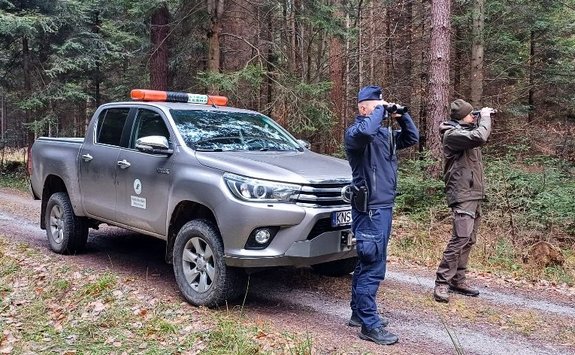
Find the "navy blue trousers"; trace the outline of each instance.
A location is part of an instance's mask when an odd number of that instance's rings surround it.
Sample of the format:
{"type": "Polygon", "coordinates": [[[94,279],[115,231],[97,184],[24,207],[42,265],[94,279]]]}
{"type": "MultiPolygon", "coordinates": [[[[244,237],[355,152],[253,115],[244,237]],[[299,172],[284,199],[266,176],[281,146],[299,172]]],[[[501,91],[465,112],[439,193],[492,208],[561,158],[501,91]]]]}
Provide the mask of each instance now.
{"type": "Polygon", "coordinates": [[[392,208],[383,208],[381,209],[373,209],[366,213],[361,213],[352,208],[352,230],[357,242],[356,246],[359,260],[352,278],[352,292],[350,305],[353,312],[357,314],[361,320],[363,327],[370,330],[381,326],[380,318],[377,310],[376,297],[380,283],[384,280],[386,271],[387,249],[392,223],[392,208]]]}

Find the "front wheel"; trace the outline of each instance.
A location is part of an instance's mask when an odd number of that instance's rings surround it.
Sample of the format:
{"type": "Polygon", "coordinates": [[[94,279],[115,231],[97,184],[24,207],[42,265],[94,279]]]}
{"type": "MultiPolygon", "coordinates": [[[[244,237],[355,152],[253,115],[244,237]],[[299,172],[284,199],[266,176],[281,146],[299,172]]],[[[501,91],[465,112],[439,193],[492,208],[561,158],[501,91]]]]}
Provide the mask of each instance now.
{"type": "Polygon", "coordinates": [[[50,247],[55,252],[61,254],[74,254],[83,250],[87,242],[88,234],[88,225],[85,218],[76,216],[73,210],[68,194],[64,192],[58,192],[51,195],[47,203],[44,217],[45,219],[46,232],[50,247]]]}
{"type": "Polygon", "coordinates": [[[350,258],[344,259],[313,265],[312,264],[312,269],[317,273],[324,276],[339,277],[347,275],[354,271],[358,261],[358,257],[354,257],[350,258]]]}
{"type": "Polygon", "coordinates": [[[173,252],[173,266],[176,280],[180,290],[187,301],[194,305],[212,307],[222,304],[227,300],[232,300],[238,297],[244,290],[246,283],[246,274],[241,270],[225,266],[223,245],[218,231],[212,224],[205,220],[195,220],[187,223],[183,226],[176,237],[173,252]]]}

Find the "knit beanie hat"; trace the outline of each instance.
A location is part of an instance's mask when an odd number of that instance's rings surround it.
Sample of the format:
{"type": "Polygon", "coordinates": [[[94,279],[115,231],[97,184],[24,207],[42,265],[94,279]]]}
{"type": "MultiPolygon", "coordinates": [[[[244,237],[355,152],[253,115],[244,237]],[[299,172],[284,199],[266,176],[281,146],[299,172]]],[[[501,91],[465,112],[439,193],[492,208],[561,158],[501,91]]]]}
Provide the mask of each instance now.
{"type": "Polygon", "coordinates": [[[452,120],[456,120],[458,121],[462,119],[472,112],[474,110],[473,109],[472,105],[465,101],[461,99],[456,99],[456,100],[452,102],[450,106],[451,108],[451,112],[450,116],[452,120]]]}

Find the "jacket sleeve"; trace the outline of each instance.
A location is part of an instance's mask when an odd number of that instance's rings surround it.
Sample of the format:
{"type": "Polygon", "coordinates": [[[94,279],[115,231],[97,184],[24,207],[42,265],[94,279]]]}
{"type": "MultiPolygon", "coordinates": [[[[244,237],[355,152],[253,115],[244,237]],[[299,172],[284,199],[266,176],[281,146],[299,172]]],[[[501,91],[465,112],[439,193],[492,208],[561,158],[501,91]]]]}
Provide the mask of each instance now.
{"type": "Polygon", "coordinates": [[[480,146],[486,143],[491,131],[491,116],[482,116],[478,123],[477,127],[471,130],[459,129],[452,129],[446,132],[443,139],[443,142],[446,147],[454,151],[466,150],[480,146]]]}
{"type": "Polygon", "coordinates": [[[357,122],[348,128],[345,135],[345,145],[346,149],[354,150],[363,149],[368,144],[372,142],[379,129],[385,113],[385,109],[381,105],[377,105],[371,114],[364,119],[357,122]]]}
{"type": "Polygon", "coordinates": [[[415,144],[419,141],[419,132],[412,119],[408,113],[404,113],[398,120],[399,125],[401,126],[401,130],[395,132],[396,137],[395,138],[397,149],[403,149],[411,146],[415,144]]]}

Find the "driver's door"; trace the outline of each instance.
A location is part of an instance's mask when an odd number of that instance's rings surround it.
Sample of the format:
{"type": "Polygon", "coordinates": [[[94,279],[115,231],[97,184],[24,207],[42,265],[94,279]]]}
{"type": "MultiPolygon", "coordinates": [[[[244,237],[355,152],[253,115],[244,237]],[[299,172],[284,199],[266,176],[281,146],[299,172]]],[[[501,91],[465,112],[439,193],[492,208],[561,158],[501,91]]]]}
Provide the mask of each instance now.
{"type": "Polygon", "coordinates": [[[139,151],[135,148],[137,139],[147,136],[165,136],[169,142],[173,142],[172,136],[162,112],[149,109],[139,108],[136,113],[133,123],[129,146],[121,151],[118,157],[118,166],[117,175],[118,187],[117,214],[120,222],[147,231],[164,235],[165,233],[168,203],[172,172],[171,155],[165,154],[150,153],[139,151]]]}

